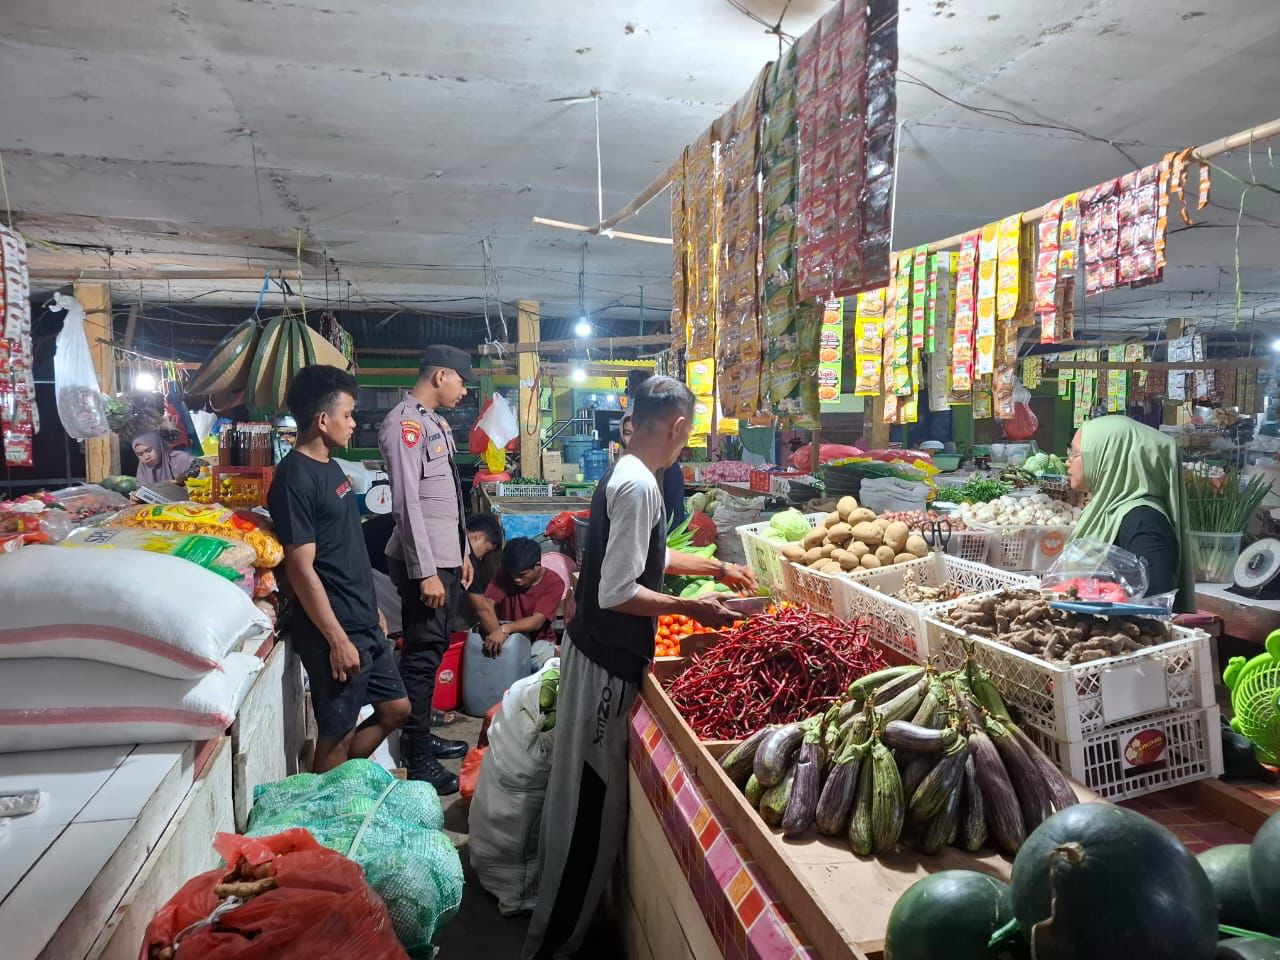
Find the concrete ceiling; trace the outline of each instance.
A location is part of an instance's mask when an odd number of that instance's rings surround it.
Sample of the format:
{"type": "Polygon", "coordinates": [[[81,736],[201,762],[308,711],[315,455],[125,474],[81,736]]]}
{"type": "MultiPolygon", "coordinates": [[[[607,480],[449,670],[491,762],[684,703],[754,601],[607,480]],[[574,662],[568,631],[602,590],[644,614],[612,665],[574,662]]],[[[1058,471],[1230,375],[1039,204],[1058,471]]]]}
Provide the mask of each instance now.
{"type": "MultiPolygon", "coordinates": [[[[245,268],[293,262],[300,229],[308,273],[331,281],[308,283],[306,295],[364,306],[479,313],[485,288],[481,239],[490,239],[502,299],[537,298],[550,315],[576,315],[583,236],[531,224],[533,215],[591,224],[597,216],[594,107],[553,102],[599,91],[606,215],[624,205],[744,91],[761,64],[777,55],[777,40],[728,0],[478,0],[472,3],[411,3],[400,0],[6,0],[0,26],[0,137],[10,202],[27,234],[75,246],[32,252],[35,266],[245,268]]],[[[902,134],[894,246],[912,245],[959,232],[1157,159],[1171,149],[1203,143],[1275,118],[1279,93],[1280,5],[1273,0],[901,0],[899,106],[902,134]]],[[[1165,283],[1087,302],[1088,329],[1135,329],[1179,315],[1230,328],[1234,318],[1237,185],[1218,175],[1205,223],[1173,237],[1165,283]]],[[[647,315],[656,320],[669,309],[670,248],[591,237],[584,271],[587,309],[635,320],[642,294],[647,315]]],[[[1253,189],[1238,233],[1245,318],[1280,322],[1280,196],[1253,189]]],[[[242,280],[115,284],[115,298],[238,303],[254,298],[257,282],[242,280]]],[[[829,0],[737,0],[770,23],[787,7],[782,29],[798,35],[829,7],[829,0]]],[[[623,228],[667,236],[665,193],[623,228]]],[[[1258,178],[1280,183],[1264,147],[1257,147],[1252,164],[1258,178]]],[[[1228,165],[1247,175],[1243,150],[1228,165]]]]}

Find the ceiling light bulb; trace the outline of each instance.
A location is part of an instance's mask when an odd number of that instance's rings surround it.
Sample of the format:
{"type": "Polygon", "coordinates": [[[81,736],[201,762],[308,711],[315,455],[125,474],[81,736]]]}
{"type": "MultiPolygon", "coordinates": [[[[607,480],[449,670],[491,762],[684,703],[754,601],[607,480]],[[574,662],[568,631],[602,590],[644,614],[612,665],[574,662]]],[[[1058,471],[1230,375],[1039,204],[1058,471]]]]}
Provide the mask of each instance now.
{"type": "Polygon", "coordinates": [[[157,380],[153,374],[146,372],[141,372],[134,377],[133,384],[134,389],[141,392],[154,392],[157,386],[157,380]]]}
{"type": "Polygon", "coordinates": [[[612,393],[606,395],[606,402],[611,403],[616,403],[617,399],[616,395],[612,393]]]}
{"type": "Polygon", "coordinates": [[[575,366],[571,371],[570,375],[573,382],[578,383],[586,382],[587,375],[585,370],[580,366],[575,366]]]}
{"type": "Polygon", "coordinates": [[[590,336],[593,329],[591,324],[587,318],[583,315],[577,322],[574,327],[574,333],[577,338],[584,338],[590,336]]]}
{"type": "Polygon", "coordinates": [[[1280,339],[1276,339],[1272,344],[1271,348],[1273,351],[1280,352],[1280,339]]]}

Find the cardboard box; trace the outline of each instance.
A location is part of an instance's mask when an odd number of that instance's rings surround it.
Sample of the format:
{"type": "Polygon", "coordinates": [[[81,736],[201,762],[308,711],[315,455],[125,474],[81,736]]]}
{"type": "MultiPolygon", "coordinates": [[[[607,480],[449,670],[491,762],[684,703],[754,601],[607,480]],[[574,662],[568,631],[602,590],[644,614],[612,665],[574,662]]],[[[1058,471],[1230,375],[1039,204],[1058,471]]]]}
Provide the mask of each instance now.
{"type": "Polygon", "coordinates": [[[559,483],[564,481],[564,470],[562,453],[556,451],[545,451],[542,456],[542,480],[553,483],[559,483]]]}

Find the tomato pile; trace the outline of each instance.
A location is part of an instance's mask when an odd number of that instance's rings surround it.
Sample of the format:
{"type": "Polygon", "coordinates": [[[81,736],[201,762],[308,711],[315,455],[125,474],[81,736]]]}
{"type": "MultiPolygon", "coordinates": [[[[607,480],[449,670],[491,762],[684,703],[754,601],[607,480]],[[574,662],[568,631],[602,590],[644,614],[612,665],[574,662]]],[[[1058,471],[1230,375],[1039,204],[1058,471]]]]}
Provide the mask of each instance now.
{"type": "Polygon", "coordinates": [[[663,615],[658,618],[658,625],[655,636],[655,656],[681,656],[681,641],[684,637],[697,633],[709,632],[707,628],[703,627],[690,617],[678,615],[663,615]]]}

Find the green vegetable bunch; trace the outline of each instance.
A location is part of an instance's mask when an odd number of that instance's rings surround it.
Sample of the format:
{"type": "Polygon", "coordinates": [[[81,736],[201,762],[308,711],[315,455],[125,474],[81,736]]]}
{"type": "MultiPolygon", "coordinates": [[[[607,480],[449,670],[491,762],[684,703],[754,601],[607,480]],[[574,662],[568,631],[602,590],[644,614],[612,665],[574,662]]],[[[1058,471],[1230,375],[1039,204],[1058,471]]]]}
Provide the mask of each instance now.
{"type": "Polygon", "coordinates": [[[1244,482],[1240,470],[1228,470],[1222,478],[1214,478],[1186,470],[1185,477],[1189,528],[1194,531],[1218,533],[1243,533],[1255,515],[1263,500],[1272,488],[1272,482],[1257,474],[1244,482]]]}
{"type": "Polygon", "coordinates": [[[975,477],[958,487],[939,488],[934,498],[934,502],[973,503],[988,503],[1010,493],[1011,485],[1000,481],[981,477],[975,477]]]}

